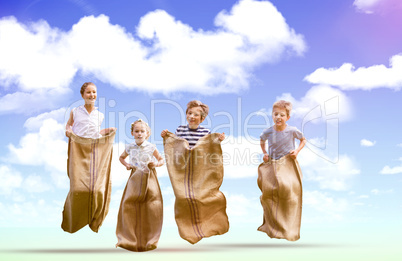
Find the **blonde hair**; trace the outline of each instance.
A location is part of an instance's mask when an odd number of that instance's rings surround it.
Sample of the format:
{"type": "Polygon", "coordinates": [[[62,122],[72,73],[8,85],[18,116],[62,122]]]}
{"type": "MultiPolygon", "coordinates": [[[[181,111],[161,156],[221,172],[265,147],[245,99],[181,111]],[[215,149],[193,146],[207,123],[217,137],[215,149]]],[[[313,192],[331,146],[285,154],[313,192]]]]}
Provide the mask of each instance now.
{"type": "Polygon", "coordinates": [[[80,91],[81,95],[83,95],[85,91],[85,90],[88,86],[92,85],[96,87],[96,85],[94,83],[90,82],[85,82],[81,87],[80,91]]]}
{"type": "Polygon", "coordinates": [[[149,126],[146,122],[141,119],[139,119],[137,120],[131,124],[131,132],[135,131],[134,130],[135,124],[140,123],[144,125],[147,131],[148,135],[146,137],[147,140],[149,138],[151,134],[151,130],[149,126]]]}
{"type": "Polygon", "coordinates": [[[286,110],[287,116],[291,116],[290,115],[292,109],[292,105],[291,102],[283,100],[278,100],[280,101],[276,101],[273,105],[273,110],[276,107],[281,109],[285,109],[286,110]]]}
{"type": "Polygon", "coordinates": [[[208,114],[209,113],[209,109],[208,105],[204,104],[201,101],[195,100],[191,101],[187,104],[186,114],[190,108],[199,107],[201,107],[201,119],[204,120],[208,114]]]}

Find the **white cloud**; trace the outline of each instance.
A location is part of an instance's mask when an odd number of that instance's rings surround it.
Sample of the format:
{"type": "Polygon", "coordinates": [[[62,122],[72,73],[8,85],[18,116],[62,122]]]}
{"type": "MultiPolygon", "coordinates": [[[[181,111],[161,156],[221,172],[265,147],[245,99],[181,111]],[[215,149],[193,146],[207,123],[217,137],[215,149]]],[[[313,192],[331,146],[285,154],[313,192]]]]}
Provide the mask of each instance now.
{"type": "Polygon", "coordinates": [[[371,147],[375,145],[376,143],[376,141],[371,141],[366,139],[362,139],[360,142],[360,145],[364,147],[371,147]]]}
{"type": "Polygon", "coordinates": [[[167,171],[166,161],[165,164],[163,166],[156,168],[157,176],[160,177],[169,177],[168,170],[167,171]]]}
{"type": "Polygon", "coordinates": [[[228,210],[227,209],[229,215],[238,216],[245,216],[250,212],[246,209],[250,206],[251,201],[250,203],[250,199],[241,194],[237,195],[228,195],[228,192],[226,196],[229,205],[228,210]]]}
{"type": "MultiPolygon", "coordinates": [[[[71,90],[66,88],[57,88],[59,89],[39,90],[34,90],[31,92],[22,91],[18,91],[13,93],[5,94],[4,96],[0,96],[0,114],[11,113],[23,113],[30,114],[46,110],[51,109],[59,108],[61,104],[67,96],[71,94],[71,90]]],[[[1,85],[1,79],[0,82],[1,85]]]]}
{"type": "Polygon", "coordinates": [[[43,180],[42,176],[36,175],[29,175],[28,177],[24,179],[22,186],[24,190],[30,193],[39,193],[43,192],[48,191],[51,189],[51,186],[44,181],[43,180]]]}
{"type": "Polygon", "coordinates": [[[34,133],[28,133],[20,139],[19,147],[14,146],[13,144],[9,144],[8,147],[10,153],[8,160],[13,163],[28,165],[47,165],[58,170],[65,170],[66,160],[67,143],[64,139],[64,126],[51,119],[45,119],[38,132],[34,133]]]}
{"type": "Polygon", "coordinates": [[[326,139],[323,137],[317,137],[315,138],[310,138],[308,139],[308,143],[309,143],[314,146],[318,148],[322,148],[326,146],[326,139]]]}
{"type": "Polygon", "coordinates": [[[237,137],[229,136],[222,142],[222,146],[224,169],[224,177],[232,179],[241,178],[257,177],[258,171],[258,167],[262,162],[261,154],[262,155],[261,149],[259,144],[259,140],[251,140],[251,137],[237,137]]]}
{"type": "Polygon", "coordinates": [[[20,188],[23,181],[23,178],[21,174],[17,171],[9,167],[4,165],[0,165],[0,181],[1,179],[0,186],[0,195],[8,195],[12,193],[14,189],[19,188],[20,188]]]}
{"type": "Polygon", "coordinates": [[[317,214],[312,215],[312,211],[304,212],[305,219],[310,223],[314,222],[318,222],[324,220],[328,221],[335,220],[342,220],[345,212],[350,209],[350,204],[346,199],[337,197],[333,197],[325,192],[316,191],[312,191],[305,190],[303,193],[303,206],[317,212],[317,214]]]}
{"type": "Polygon", "coordinates": [[[353,4],[358,10],[363,12],[369,14],[373,13],[373,10],[376,5],[382,1],[383,0],[355,0],[353,3],[353,4]]]}
{"type": "Polygon", "coordinates": [[[168,93],[179,91],[207,94],[232,93],[248,88],[253,68],[267,62],[276,62],[285,54],[302,55],[306,49],[304,40],[302,35],[295,33],[275,7],[267,1],[242,0],[233,6],[230,12],[222,11],[215,18],[215,29],[210,31],[194,30],[191,26],[184,24],[162,10],[151,12],[142,17],[134,33],[127,32],[125,28],[111,24],[106,15],[84,17],[68,31],[52,28],[45,20],[23,25],[13,17],[1,18],[0,26],[0,83],[8,91],[12,89],[17,91],[1,97],[0,112],[28,112],[37,106],[41,109],[54,108],[51,97],[61,98],[78,72],[89,74],[98,79],[121,89],[168,93]],[[14,101],[23,97],[30,109],[25,110],[14,105],[14,101]],[[32,105],[29,98],[34,96],[40,100],[32,105]]]}
{"type": "Polygon", "coordinates": [[[44,20],[27,25],[21,24],[13,17],[7,17],[0,20],[0,33],[2,36],[0,39],[0,55],[1,59],[0,66],[0,79],[3,85],[18,84],[19,88],[25,91],[30,91],[42,89],[53,89],[59,86],[67,86],[75,74],[77,70],[74,65],[74,57],[66,41],[67,34],[55,28],[51,28],[44,20]]]}
{"type": "MultiPolygon", "coordinates": [[[[385,165],[380,172],[380,174],[387,175],[393,175],[402,173],[402,165],[400,165],[392,167],[388,165],[385,165]]],[[[399,147],[402,147],[402,143],[395,146],[399,147]]],[[[397,159],[399,160],[397,161],[402,161],[402,157],[401,157],[397,159]]]]}
{"type": "Polygon", "coordinates": [[[232,8],[230,14],[224,11],[218,14],[215,21],[215,24],[236,35],[240,35],[246,38],[251,45],[257,47],[250,51],[254,51],[254,57],[250,57],[249,59],[257,58],[264,53],[269,56],[265,58],[260,57],[260,59],[269,61],[273,58],[276,58],[287,48],[299,55],[305,51],[306,47],[302,36],[295,33],[293,29],[289,28],[284,18],[274,5],[269,2],[263,1],[259,1],[246,0],[240,2],[232,8]]]}
{"type": "Polygon", "coordinates": [[[377,88],[389,88],[395,90],[400,90],[402,86],[402,54],[394,55],[390,60],[390,68],[383,65],[375,65],[368,67],[362,67],[355,69],[353,65],[349,63],[345,63],[339,68],[328,68],[330,69],[321,68],[317,69],[311,74],[306,76],[304,80],[314,84],[324,84],[338,87],[343,90],[355,90],[359,89],[364,90],[369,90],[377,88]]]}
{"type": "Polygon", "coordinates": [[[8,227],[25,227],[40,226],[44,227],[48,226],[53,227],[60,225],[60,216],[63,209],[55,202],[49,202],[43,199],[38,199],[38,200],[19,202],[14,202],[12,203],[8,202],[0,203],[0,223],[8,227]]]}
{"type": "Polygon", "coordinates": [[[29,118],[25,121],[24,126],[29,132],[37,131],[42,127],[45,120],[49,119],[53,119],[58,122],[60,123],[64,123],[69,116],[69,110],[68,112],[66,108],[62,108],[49,112],[43,113],[39,115],[32,117],[29,118]]]}
{"type": "MultiPolygon", "coordinates": [[[[42,125],[37,132],[30,132],[21,138],[18,146],[11,144],[8,145],[8,150],[7,161],[14,164],[37,166],[42,166],[49,172],[52,179],[58,188],[68,188],[68,181],[66,171],[67,149],[68,145],[64,137],[64,126],[51,118],[45,119],[43,115],[41,115],[36,117],[36,121],[42,121],[42,125]]],[[[38,125],[34,124],[35,120],[33,117],[28,126],[38,127],[38,125]]],[[[43,184],[39,178],[33,178],[29,182],[38,182],[43,184]]],[[[45,190],[45,187],[40,188],[45,190]]]]}
{"type": "Polygon", "coordinates": [[[303,175],[303,179],[306,181],[312,181],[317,183],[321,189],[326,189],[338,191],[348,190],[352,185],[352,180],[356,175],[360,174],[360,170],[354,160],[347,155],[342,154],[338,156],[338,159],[331,161],[319,156],[307,147],[302,150],[298,155],[298,159],[303,175]]]}
{"type": "Polygon", "coordinates": [[[398,9],[402,8],[402,3],[398,0],[356,0],[352,3],[356,8],[359,11],[367,14],[380,13],[386,13],[391,12],[396,10],[394,9],[398,9]]]}
{"type": "Polygon", "coordinates": [[[389,194],[393,193],[393,189],[386,190],[372,189],[371,192],[373,195],[376,195],[389,194]]]}
{"type": "Polygon", "coordinates": [[[285,93],[275,99],[280,100],[287,100],[291,102],[293,107],[291,116],[296,118],[303,119],[303,124],[311,121],[314,122],[325,122],[330,119],[337,119],[340,121],[345,121],[350,120],[353,116],[353,110],[351,102],[348,96],[347,96],[340,90],[324,85],[317,85],[308,90],[304,97],[297,100],[289,93],[285,93]]]}
{"type": "Polygon", "coordinates": [[[383,168],[380,172],[380,174],[389,175],[398,174],[402,173],[402,166],[399,166],[391,167],[387,165],[388,166],[383,167],[383,168]]]}
{"type": "Polygon", "coordinates": [[[21,189],[29,193],[39,193],[50,190],[50,185],[43,181],[41,176],[33,174],[26,177],[19,171],[14,168],[4,165],[0,165],[0,195],[5,195],[11,197],[13,201],[20,202],[25,201],[25,197],[21,193],[21,189]]]}
{"type": "Polygon", "coordinates": [[[243,225],[246,223],[251,223],[260,224],[263,216],[263,209],[261,205],[260,200],[258,196],[254,197],[250,197],[250,195],[246,196],[242,194],[235,194],[229,193],[225,191],[224,193],[227,200],[227,213],[229,220],[231,224],[236,224],[243,225]]]}

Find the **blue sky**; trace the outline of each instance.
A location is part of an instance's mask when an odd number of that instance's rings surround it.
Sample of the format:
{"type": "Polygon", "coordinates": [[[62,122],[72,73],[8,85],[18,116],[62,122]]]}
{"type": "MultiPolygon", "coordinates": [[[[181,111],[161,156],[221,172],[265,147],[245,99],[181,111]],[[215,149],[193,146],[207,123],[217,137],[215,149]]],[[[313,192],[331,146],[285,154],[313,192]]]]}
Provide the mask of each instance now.
{"type": "MultiPolygon", "coordinates": [[[[118,207],[128,174],[118,160],[125,143],[133,141],[129,134],[129,124],[139,117],[149,121],[153,134],[149,140],[163,150],[160,132],[166,128],[172,131],[186,119],[182,116],[188,101],[197,98],[210,106],[210,113],[204,125],[218,132],[225,131],[227,138],[221,145],[228,159],[222,189],[228,200],[228,215],[232,226],[249,226],[257,228],[262,220],[262,208],[259,202],[260,192],[256,184],[257,168],[261,158],[258,138],[263,129],[271,125],[270,112],[272,103],[281,98],[292,101],[294,108],[290,123],[304,132],[309,143],[298,156],[304,177],[303,227],[363,224],[370,226],[378,223],[399,224],[402,210],[400,185],[402,181],[401,93],[402,81],[402,34],[401,3],[391,0],[298,1],[231,1],[227,0],[115,1],[64,0],[0,1],[0,117],[2,123],[0,145],[0,227],[41,226],[59,227],[64,202],[69,186],[66,172],[67,140],[64,136],[66,117],[72,108],[83,103],[79,91],[82,82],[91,81],[98,86],[98,107],[105,115],[104,127],[118,127],[112,168],[113,192],[110,212],[104,226],[115,227],[118,207]]],[[[173,195],[166,167],[158,169],[165,206],[164,226],[173,227],[173,195]]]]}

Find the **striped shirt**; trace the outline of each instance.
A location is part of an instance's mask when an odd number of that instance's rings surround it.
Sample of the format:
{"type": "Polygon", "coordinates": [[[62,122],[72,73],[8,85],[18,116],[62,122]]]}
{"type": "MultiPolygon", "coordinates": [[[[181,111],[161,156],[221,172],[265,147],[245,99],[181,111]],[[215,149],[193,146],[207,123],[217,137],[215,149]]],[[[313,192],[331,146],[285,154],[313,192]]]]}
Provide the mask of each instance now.
{"type": "Polygon", "coordinates": [[[190,148],[194,147],[198,140],[202,137],[211,133],[210,130],[202,126],[200,126],[196,129],[190,129],[188,125],[180,125],[176,130],[176,136],[187,140],[190,148]]]}

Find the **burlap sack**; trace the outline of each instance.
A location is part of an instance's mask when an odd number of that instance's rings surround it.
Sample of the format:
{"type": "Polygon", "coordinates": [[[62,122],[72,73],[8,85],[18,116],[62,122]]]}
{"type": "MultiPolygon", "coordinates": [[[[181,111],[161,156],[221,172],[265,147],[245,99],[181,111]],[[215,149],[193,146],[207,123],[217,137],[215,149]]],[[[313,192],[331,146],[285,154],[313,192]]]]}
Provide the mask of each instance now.
{"type": "Polygon", "coordinates": [[[155,169],[148,171],[138,169],[132,171],[124,191],[119,211],[116,232],[118,240],[116,247],[120,247],[132,251],[147,251],[156,249],[161,232],[163,220],[163,201],[155,169]]]}
{"type": "Polygon", "coordinates": [[[257,230],[267,233],[269,237],[274,238],[286,239],[290,241],[297,241],[300,237],[300,233],[302,206],[302,174],[298,162],[287,155],[278,160],[270,160],[269,162],[260,164],[258,168],[258,185],[263,194],[260,198],[264,211],[263,223],[257,230]]]}
{"type": "Polygon", "coordinates": [[[115,130],[107,135],[98,139],[84,138],[71,134],[69,141],[67,167],[67,171],[70,181],[70,189],[65,202],[63,213],[63,220],[61,226],[64,231],[72,233],[76,232],[88,224],[93,231],[97,232],[108,212],[111,192],[111,181],[110,177],[113,143],[115,135],[115,130]]]}
{"type": "Polygon", "coordinates": [[[209,134],[201,138],[194,147],[190,149],[187,141],[169,132],[164,139],[164,149],[169,176],[172,184],[175,196],[175,219],[178,226],[180,236],[189,242],[195,244],[203,238],[226,233],[229,228],[228,218],[226,212],[226,199],[223,193],[219,189],[223,180],[223,167],[222,152],[218,133],[209,134]]]}

